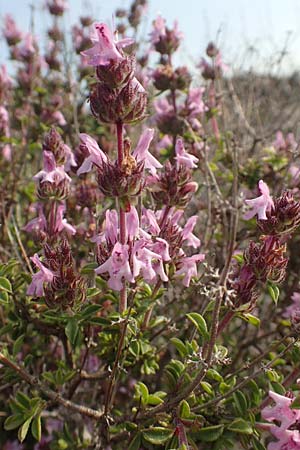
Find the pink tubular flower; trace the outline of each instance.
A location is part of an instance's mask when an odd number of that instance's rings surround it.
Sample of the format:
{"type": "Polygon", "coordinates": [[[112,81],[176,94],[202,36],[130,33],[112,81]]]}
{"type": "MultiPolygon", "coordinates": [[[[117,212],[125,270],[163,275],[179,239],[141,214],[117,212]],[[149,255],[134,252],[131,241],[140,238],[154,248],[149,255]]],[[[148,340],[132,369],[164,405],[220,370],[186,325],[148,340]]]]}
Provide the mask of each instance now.
{"type": "Polygon", "coordinates": [[[133,275],[136,277],[141,273],[145,281],[153,281],[158,275],[164,283],[169,280],[164,270],[163,265],[163,259],[161,255],[147,248],[148,242],[144,239],[142,239],[136,242],[135,242],[132,253],[133,269],[133,275]]]}
{"type": "Polygon", "coordinates": [[[191,155],[185,150],[182,139],[178,138],[176,142],[175,151],[176,155],[175,160],[176,158],[177,167],[183,166],[187,168],[188,169],[197,168],[197,163],[199,160],[195,156],[191,155]]]}
{"type": "Polygon", "coordinates": [[[133,153],[133,155],[138,162],[144,161],[145,168],[150,170],[151,174],[154,175],[156,174],[156,169],[162,168],[161,163],[148,151],[149,147],[154,135],[154,129],[146,129],[142,134],[136,147],[133,153]]]}
{"type": "Polygon", "coordinates": [[[22,32],[18,29],[14,20],[11,15],[7,14],[4,19],[4,25],[3,34],[7,41],[9,45],[14,45],[22,39],[22,32]]]}
{"type": "Polygon", "coordinates": [[[265,184],[263,180],[259,180],[258,187],[261,194],[260,196],[254,199],[249,200],[245,200],[245,203],[249,205],[253,209],[244,214],[244,219],[249,220],[257,214],[259,220],[267,220],[266,212],[271,211],[274,207],[274,203],[272,197],[270,196],[269,189],[266,183],[265,184]]]}
{"type": "Polygon", "coordinates": [[[276,132],[276,137],[273,143],[274,148],[278,150],[290,150],[294,151],[297,147],[298,145],[296,141],[293,133],[288,133],[284,139],[284,134],[280,130],[276,132]]]}
{"type": "Polygon", "coordinates": [[[131,272],[129,262],[128,245],[123,245],[117,241],[111,254],[110,258],[97,268],[95,271],[98,274],[102,274],[108,272],[110,277],[108,283],[109,287],[114,290],[119,291],[123,288],[123,283],[125,279],[130,282],[134,282],[134,278],[131,272]]]}
{"type": "Polygon", "coordinates": [[[126,38],[119,41],[115,40],[112,32],[106,24],[102,23],[96,23],[93,25],[94,29],[91,38],[91,39],[94,44],[95,45],[91,48],[80,53],[87,58],[87,63],[92,66],[96,66],[107,65],[112,61],[121,60],[123,57],[118,48],[122,48],[131,44],[135,41],[130,38],[126,38]]]}
{"type": "Polygon", "coordinates": [[[184,287],[189,287],[190,283],[192,277],[196,277],[197,275],[197,262],[201,262],[205,259],[205,255],[203,254],[197,254],[190,257],[184,257],[182,261],[182,265],[179,270],[176,271],[175,275],[177,276],[184,275],[183,282],[184,287]]]}
{"type": "Polygon", "coordinates": [[[44,294],[44,290],[43,286],[45,282],[49,283],[53,281],[54,275],[50,270],[43,265],[39,258],[37,254],[34,255],[34,256],[30,258],[34,263],[40,270],[32,276],[32,281],[27,290],[27,295],[32,296],[38,297],[42,297],[44,294]]]}
{"type": "Polygon", "coordinates": [[[153,22],[153,29],[150,34],[150,40],[152,44],[156,44],[161,39],[159,38],[164,37],[166,36],[166,32],[165,19],[161,18],[163,17],[159,15],[153,22]]]}
{"type": "Polygon", "coordinates": [[[192,232],[196,224],[198,217],[199,216],[191,216],[187,221],[183,229],[182,234],[184,242],[186,240],[188,245],[193,246],[191,247],[197,248],[199,247],[201,243],[200,239],[195,236],[192,232]]]}
{"type": "Polygon", "coordinates": [[[206,107],[204,102],[202,98],[205,91],[205,88],[201,87],[200,88],[196,88],[190,89],[188,95],[187,102],[189,113],[189,119],[194,118],[205,112],[208,108],[206,107]]]}
{"type": "Polygon", "coordinates": [[[285,310],[283,314],[283,317],[290,319],[292,316],[296,311],[300,311],[300,293],[298,292],[294,292],[291,298],[293,302],[292,304],[285,308],[285,310]]]}
{"type": "Polygon", "coordinates": [[[42,204],[38,203],[35,207],[38,213],[38,217],[35,218],[28,222],[22,229],[27,232],[31,233],[34,232],[38,232],[47,230],[47,221],[45,216],[43,212],[43,208],[42,204]]]}
{"type": "Polygon", "coordinates": [[[36,174],[33,178],[33,180],[39,182],[43,182],[47,181],[53,183],[59,182],[65,179],[72,181],[65,171],[63,166],[56,166],[55,158],[53,153],[49,151],[43,151],[43,159],[44,169],[36,174]]]}
{"type": "Polygon", "coordinates": [[[275,421],[281,425],[279,426],[274,424],[270,429],[271,433],[279,440],[268,445],[268,450],[285,450],[300,449],[300,436],[299,431],[296,426],[300,418],[300,410],[291,408],[290,406],[294,398],[286,397],[271,391],[269,391],[269,396],[277,403],[273,406],[264,408],[261,413],[263,418],[270,422],[275,421]]]}
{"type": "Polygon", "coordinates": [[[77,175],[91,171],[93,164],[100,167],[102,166],[102,164],[107,162],[107,157],[105,153],[100,149],[96,141],[91,137],[85,133],[81,133],[80,136],[81,146],[85,148],[88,151],[89,155],[84,161],[83,163],[77,171],[77,175]]]}
{"type": "Polygon", "coordinates": [[[65,206],[63,203],[58,206],[56,210],[55,225],[55,230],[59,233],[63,231],[64,230],[72,235],[76,234],[76,229],[66,221],[68,220],[63,218],[65,211],[65,206]]]}

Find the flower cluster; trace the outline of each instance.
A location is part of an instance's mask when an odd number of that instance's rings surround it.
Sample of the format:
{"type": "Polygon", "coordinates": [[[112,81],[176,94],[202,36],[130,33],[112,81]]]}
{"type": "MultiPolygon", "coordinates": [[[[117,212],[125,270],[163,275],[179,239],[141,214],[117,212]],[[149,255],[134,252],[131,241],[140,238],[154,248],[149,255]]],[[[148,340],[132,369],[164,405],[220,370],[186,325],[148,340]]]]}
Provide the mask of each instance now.
{"type": "Polygon", "coordinates": [[[292,409],[290,404],[294,401],[294,396],[284,396],[271,391],[269,391],[269,395],[275,403],[275,405],[271,407],[267,407],[262,410],[262,417],[273,424],[270,431],[277,440],[276,442],[273,442],[268,445],[268,450],[295,450],[300,448],[300,436],[299,427],[300,413],[299,409],[292,409]],[[276,424],[273,422],[276,421],[276,424]]]}

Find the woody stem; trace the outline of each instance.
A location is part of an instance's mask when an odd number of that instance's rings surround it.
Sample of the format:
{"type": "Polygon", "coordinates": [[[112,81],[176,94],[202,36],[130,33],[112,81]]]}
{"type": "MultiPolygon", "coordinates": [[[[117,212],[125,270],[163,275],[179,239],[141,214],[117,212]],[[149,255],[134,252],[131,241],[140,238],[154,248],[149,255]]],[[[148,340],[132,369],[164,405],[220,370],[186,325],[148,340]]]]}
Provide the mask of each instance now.
{"type": "MultiPolygon", "coordinates": [[[[118,165],[121,169],[124,157],[123,140],[123,123],[119,121],[116,123],[117,139],[118,161],[118,165]]],[[[120,243],[125,246],[126,243],[126,228],[125,211],[121,205],[119,205],[119,217],[120,239],[120,243]]],[[[119,307],[119,312],[122,313],[127,309],[127,293],[125,281],[123,287],[120,292],[119,307]]]]}

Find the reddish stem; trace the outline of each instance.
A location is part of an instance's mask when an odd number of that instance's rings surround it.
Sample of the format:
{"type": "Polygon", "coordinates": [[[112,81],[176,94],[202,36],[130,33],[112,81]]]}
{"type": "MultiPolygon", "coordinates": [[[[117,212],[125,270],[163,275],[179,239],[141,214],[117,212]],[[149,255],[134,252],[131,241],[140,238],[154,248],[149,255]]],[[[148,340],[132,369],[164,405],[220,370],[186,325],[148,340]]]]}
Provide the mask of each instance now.
{"type": "MultiPolygon", "coordinates": [[[[117,135],[117,139],[118,159],[118,166],[121,167],[123,162],[124,157],[123,140],[123,122],[116,122],[117,135]]],[[[122,245],[126,245],[126,223],[125,212],[123,208],[119,205],[119,215],[120,237],[120,241],[122,245]]],[[[124,281],[124,285],[120,293],[119,308],[119,312],[122,313],[127,309],[127,292],[125,283],[124,281]]]]}

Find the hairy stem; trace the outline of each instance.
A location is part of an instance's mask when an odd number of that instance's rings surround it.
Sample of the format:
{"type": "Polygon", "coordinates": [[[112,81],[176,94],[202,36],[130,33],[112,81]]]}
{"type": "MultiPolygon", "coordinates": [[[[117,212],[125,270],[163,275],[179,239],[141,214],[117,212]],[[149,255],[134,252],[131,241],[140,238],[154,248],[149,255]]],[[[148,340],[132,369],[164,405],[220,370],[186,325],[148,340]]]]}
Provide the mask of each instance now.
{"type": "MultiPolygon", "coordinates": [[[[117,136],[117,141],[118,159],[118,163],[119,167],[122,167],[124,157],[123,140],[123,122],[116,122],[117,136]]],[[[119,205],[119,217],[120,237],[120,241],[122,245],[126,245],[126,225],[125,212],[122,206],[123,205],[119,205]]],[[[126,286],[124,281],[124,286],[120,292],[119,307],[119,312],[122,313],[127,309],[127,291],[126,286]]]]}

